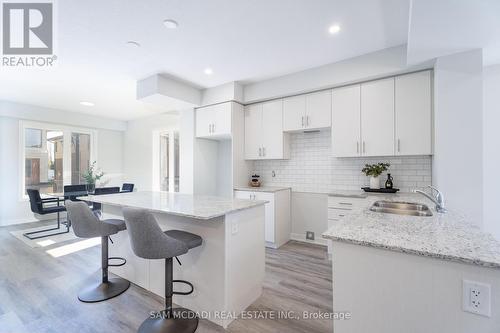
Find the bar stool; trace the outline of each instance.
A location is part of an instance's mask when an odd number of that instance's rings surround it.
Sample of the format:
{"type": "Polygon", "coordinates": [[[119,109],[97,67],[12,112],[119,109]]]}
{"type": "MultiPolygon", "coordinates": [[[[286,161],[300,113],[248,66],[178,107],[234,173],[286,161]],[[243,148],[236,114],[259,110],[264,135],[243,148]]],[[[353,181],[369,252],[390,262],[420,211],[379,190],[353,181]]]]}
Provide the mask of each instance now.
{"type": "Polygon", "coordinates": [[[198,317],[193,311],[183,308],[172,308],[172,296],[176,294],[181,295],[188,295],[192,293],[194,289],[193,285],[189,282],[182,280],[173,280],[173,258],[186,253],[191,249],[202,245],[202,239],[200,236],[187,232],[179,230],[170,230],[163,232],[160,228],[154,216],[148,211],[144,209],[125,207],[123,213],[133,251],[139,257],[147,259],[165,259],[165,309],[161,311],[159,316],[151,317],[145,320],[139,328],[138,333],[168,333],[172,332],[179,333],[191,333],[196,331],[198,324],[198,317]],[[189,286],[191,290],[187,292],[179,292],[173,291],[173,282],[178,283],[183,283],[189,286]]]}
{"type": "Polygon", "coordinates": [[[123,266],[126,262],[125,258],[113,257],[108,257],[108,242],[109,236],[127,229],[124,220],[112,219],[100,220],[94,215],[86,202],[66,200],[65,204],[68,216],[71,220],[75,235],[81,238],[86,238],[101,237],[101,252],[102,274],[102,282],[94,284],[86,288],[78,294],[79,301],[90,303],[103,301],[119,295],[127,290],[130,285],[130,281],[120,278],[108,278],[108,266],[123,266]],[[116,264],[109,264],[109,259],[115,259],[122,260],[122,263],[116,264]]]}

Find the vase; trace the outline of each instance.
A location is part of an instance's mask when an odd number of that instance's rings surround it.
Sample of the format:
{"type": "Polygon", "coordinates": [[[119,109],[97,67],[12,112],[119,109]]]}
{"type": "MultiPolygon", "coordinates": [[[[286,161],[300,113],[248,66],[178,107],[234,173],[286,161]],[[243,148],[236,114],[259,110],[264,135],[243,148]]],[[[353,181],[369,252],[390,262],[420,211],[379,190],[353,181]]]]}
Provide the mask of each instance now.
{"type": "Polygon", "coordinates": [[[374,176],[370,177],[370,189],[380,189],[380,178],[378,177],[372,177],[374,176]]]}
{"type": "Polygon", "coordinates": [[[94,193],[96,184],[94,183],[87,183],[86,186],[87,192],[90,193],[94,193]]]}

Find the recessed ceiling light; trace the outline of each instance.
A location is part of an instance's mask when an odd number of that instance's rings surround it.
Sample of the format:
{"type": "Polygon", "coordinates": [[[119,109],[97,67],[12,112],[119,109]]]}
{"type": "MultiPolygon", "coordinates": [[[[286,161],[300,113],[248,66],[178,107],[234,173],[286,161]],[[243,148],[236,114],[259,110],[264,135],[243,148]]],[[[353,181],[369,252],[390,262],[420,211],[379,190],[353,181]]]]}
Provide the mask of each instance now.
{"type": "Polygon", "coordinates": [[[139,48],[141,46],[139,42],[133,41],[127,41],[126,44],[128,46],[139,48]]]}
{"type": "Polygon", "coordinates": [[[333,25],[331,26],[330,26],[328,30],[330,34],[335,34],[339,32],[340,30],[340,26],[338,25],[333,25]]]}
{"type": "Polygon", "coordinates": [[[91,107],[95,105],[94,103],[86,101],[81,101],[80,103],[81,105],[91,107]]]}
{"type": "Polygon", "coordinates": [[[213,74],[213,70],[210,68],[206,68],[204,71],[204,72],[206,75],[210,75],[213,74]]]}
{"type": "Polygon", "coordinates": [[[178,28],[178,24],[179,25],[177,21],[171,19],[167,19],[163,21],[163,25],[164,24],[166,28],[170,29],[174,29],[178,28]]]}

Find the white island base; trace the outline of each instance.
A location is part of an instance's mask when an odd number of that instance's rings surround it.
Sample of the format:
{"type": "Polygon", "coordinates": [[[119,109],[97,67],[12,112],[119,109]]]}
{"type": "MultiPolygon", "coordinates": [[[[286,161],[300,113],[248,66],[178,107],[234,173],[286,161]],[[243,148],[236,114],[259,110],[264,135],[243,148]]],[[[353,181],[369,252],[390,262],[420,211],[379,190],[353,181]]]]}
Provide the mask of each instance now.
{"type": "MultiPolygon", "coordinates": [[[[179,257],[182,267],[174,261],[174,279],[186,280],[194,284],[194,291],[190,296],[174,295],[173,303],[199,313],[202,317],[226,328],[232,320],[250,305],[261,295],[265,269],[264,218],[264,204],[246,209],[230,212],[222,216],[207,220],[202,220],[192,217],[179,216],[166,213],[154,213],[162,230],[177,229],[197,234],[203,238],[203,244],[179,257]]],[[[111,272],[147,290],[164,297],[164,260],[148,260],[137,257],[132,250],[127,230],[112,236],[114,244],[110,243],[109,256],[124,257],[127,261],[126,265],[119,267],[110,267],[111,272]]],[[[104,212],[121,215],[121,208],[103,205],[104,212]]],[[[183,285],[174,283],[174,290],[179,291],[185,290],[183,285]]]]}
{"type": "Polygon", "coordinates": [[[334,320],[333,333],[359,333],[363,332],[378,333],[480,333],[500,333],[500,274],[498,269],[382,249],[334,241],[333,246],[333,311],[338,312],[349,312],[351,316],[349,320],[334,320]],[[463,279],[491,285],[491,316],[489,317],[463,311],[463,279]]]}

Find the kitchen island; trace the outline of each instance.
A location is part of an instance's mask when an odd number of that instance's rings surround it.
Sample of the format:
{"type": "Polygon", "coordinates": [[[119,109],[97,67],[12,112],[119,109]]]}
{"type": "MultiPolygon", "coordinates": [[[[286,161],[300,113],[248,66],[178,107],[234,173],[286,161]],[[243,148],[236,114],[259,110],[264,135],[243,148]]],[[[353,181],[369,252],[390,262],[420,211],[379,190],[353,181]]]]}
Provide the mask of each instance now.
{"type": "MultiPolygon", "coordinates": [[[[264,214],[264,201],[246,200],[163,192],[144,192],[126,193],[83,197],[79,199],[102,204],[103,212],[115,215],[122,215],[121,211],[123,207],[131,207],[144,208],[154,214],[162,230],[177,229],[197,234],[203,238],[203,244],[179,257],[183,266],[174,265],[174,278],[190,281],[194,286],[193,294],[186,296],[174,296],[174,303],[198,312],[200,316],[225,327],[261,295],[265,269],[264,214]]],[[[110,267],[110,271],[145,289],[163,297],[164,293],[164,260],[148,260],[137,257],[132,251],[127,230],[113,236],[109,251],[110,257],[124,257],[127,261],[126,265],[119,267],[110,267]]],[[[174,284],[174,290],[182,291],[182,285],[174,284]]]]}
{"type": "Polygon", "coordinates": [[[333,289],[333,311],[350,312],[350,320],[334,320],[334,333],[367,332],[382,333],[411,332],[442,333],[497,332],[500,327],[500,243],[464,216],[453,211],[444,214],[436,212],[433,203],[422,196],[415,194],[380,195],[364,195],[358,198],[364,203],[356,209],[342,211],[344,218],[331,221],[330,228],[322,236],[332,241],[333,289]],[[464,301],[468,301],[469,295],[463,288],[464,280],[486,284],[491,287],[491,307],[490,316],[464,312],[464,301]],[[369,210],[373,203],[381,200],[423,203],[431,209],[433,216],[420,217],[376,212],[369,210]]]}

